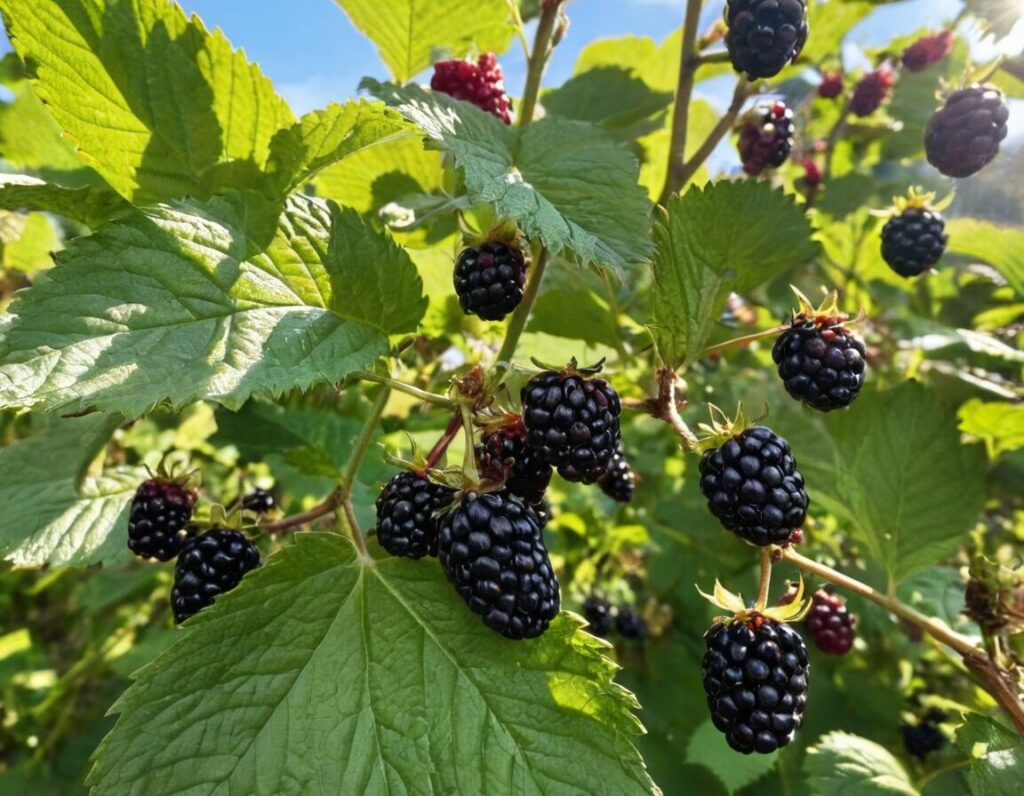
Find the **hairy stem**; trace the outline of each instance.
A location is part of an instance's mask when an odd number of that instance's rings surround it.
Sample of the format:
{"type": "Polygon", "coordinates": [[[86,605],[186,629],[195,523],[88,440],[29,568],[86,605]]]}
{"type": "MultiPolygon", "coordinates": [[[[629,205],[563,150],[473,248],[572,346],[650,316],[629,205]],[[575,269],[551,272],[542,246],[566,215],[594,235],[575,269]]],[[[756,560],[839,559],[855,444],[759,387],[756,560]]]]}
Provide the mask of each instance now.
{"type": "Polygon", "coordinates": [[[648,400],[646,406],[648,413],[668,424],[681,442],[681,447],[685,453],[695,452],[700,448],[700,442],[696,435],[689,427],[680,415],[676,390],[678,376],[671,368],[662,368],[658,373],[659,394],[657,398],[648,400]]]}
{"type": "Polygon", "coordinates": [[[533,121],[544,71],[553,48],[552,40],[563,0],[543,0],[533,46],[528,62],[528,69],[524,91],[518,114],[518,125],[525,128],[533,121]]]}
{"type": "Polygon", "coordinates": [[[747,99],[753,92],[750,83],[742,75],[737,81],[730,105],[727,110],[692,157],[679,167],[673,181],[676,190],[681,189],[693,176],[731,129],[743,106],[747,99]]]}
{"type": "Polygon", "coordinates": [[[393,390],[413,396],[426,403],[451,408],[456,407],[457,403],[447,397],[430,392],[391,378],[368,372],[360,371],[353,374],[356,379],[384,385],[393,390]]]}
{"type": "Polygon", "coordinates": [[[765,546],[760,549],[760,578],[759,593],[755,606],[757,610],[762,611],[766,608],[768,602],[770,591],[772,568],[773,564],[771,550],[765,546]]]}
{"type": "Polygon", "coordinates": [[[702,0],[687,0],[684,19],[678,83],[676,92],[666,182],[659,202],[664,206],[671,195],[681,189],[686,181],[677,181],[679,171],[684,162],[690,109],[695,76],[698,65],[696,47],[702,0]]]}
{"type": "Polygon", "coordinates": [[[535,264],[531,267],[528,281],[522,300],[509,321],[501,348],[498,353],[495,371],[494,387],[500,385],[511,366],[512,360],[534,304],[539,293],[540,287],[550,256],[547,248],[542,248],[535,264]]]}
{"type": "Polygon", "coordinates": [[[341,488],[339,487],[333,491],[321,502],[308,511],[285,517],[273,522],[267,523],[261,526],[263,531],[273,534],[311,523],[334,512],[339,506],[341,499],[341,488]]]}

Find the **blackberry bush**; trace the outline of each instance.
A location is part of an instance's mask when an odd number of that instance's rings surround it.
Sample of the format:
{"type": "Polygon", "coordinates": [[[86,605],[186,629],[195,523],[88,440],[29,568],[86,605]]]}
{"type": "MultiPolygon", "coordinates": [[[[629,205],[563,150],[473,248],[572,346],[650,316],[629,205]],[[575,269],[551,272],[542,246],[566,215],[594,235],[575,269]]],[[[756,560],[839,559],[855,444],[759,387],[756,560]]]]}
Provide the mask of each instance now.
{"type": "Polygon", "coordinates": [[[728,0],[725,7],[725,22],[728,28],[725,41],[732,64],[736,71],[747,75],[750,79],[769,78],[775,76],[789,63],[795,60],[806,42],[809,30],[806,0],[728,0]]]}
{"type": "Polygon", "coordinates": [[[499,321],[516,309],[522,299],[526,276],[526,262],[521,249],[498,242],[491,242],[463,250],[457,259],[454,271],[454,283],[461,307],[466,314],[474,314],[486,321],[499,321]]]}
{"type": "Polygon", "coordinates": [[[975,84],[949,94],[944,105],[931,116],[925,129],[925,149],[928,161],[944,175],[955,178],[966,178],[980,171],[997,156],[1001,143],[1008,133],[1009,108],[1002,92],[993,86],[975,84]]]}
{"type": "Polygon", "coordinates": [[[158,478],[145,481],[138,487],[132,501],[128,526],[128,546],[137,556],[165,561],[173,560],[195,531],[188,526],[195,506],[196,495],[191,489],[179,483],[158,478]]]}
{"type": "Polygon", "coordinates": [[[238,531],[224,528],[214,528],[195,537],[182,549],[175,566],[171,602],[175,622],[180,623],[214,602],[216,597],[235,588],[247,573],[260,565],[261,561],[259,550],[245,535],[238,531]]]}
{"type": "Polygon", "coordinates": [[[411,471],[404,471],[392,477],[384,487],[376,502],[377,517],[376,532],[379,543],[389,554],[414,559],[437,555],[439,513],[454,501],[454,490],[431,482],[427,477],[411,471]]]}

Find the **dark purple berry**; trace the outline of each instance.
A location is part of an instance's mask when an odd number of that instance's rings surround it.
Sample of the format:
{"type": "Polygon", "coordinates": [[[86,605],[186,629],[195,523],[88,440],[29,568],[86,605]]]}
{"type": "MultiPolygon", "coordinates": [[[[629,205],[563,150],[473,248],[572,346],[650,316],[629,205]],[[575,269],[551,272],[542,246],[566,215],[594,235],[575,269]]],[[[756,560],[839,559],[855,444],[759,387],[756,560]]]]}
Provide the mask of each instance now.
{"type": "Polygon", "coordinates": [[[205,607],[211,605],[216,597],[235,588],[246,574],[260,565],[261,560],[259,551],[247,537],[238,531],[220,528],[215,528],[200,535],[189,541],[180,554],[176,563],[171,599],[175,622],[179,624],[205,607]]]}
{"type": "Polygon", "coordinates": [[[138,488],[132,501],[128,526],[128,546],[137,556],[167,561],[175,557],[195,531],[188,525],[193,513],[196,497],[193,491],[176,482],[158,479],[144,481],[138,488]]]}
{"type": "Polygon", "coordinates": [[[376,532],[378,541],[384,549],[392,555],[415,559],[437,554],[439,512],[453,502],[454,491],[447,487],[433,483],[426,477],[410,471],[404,471],[397,474],[386,484],[376,502],[377,517],[376,532]]]}

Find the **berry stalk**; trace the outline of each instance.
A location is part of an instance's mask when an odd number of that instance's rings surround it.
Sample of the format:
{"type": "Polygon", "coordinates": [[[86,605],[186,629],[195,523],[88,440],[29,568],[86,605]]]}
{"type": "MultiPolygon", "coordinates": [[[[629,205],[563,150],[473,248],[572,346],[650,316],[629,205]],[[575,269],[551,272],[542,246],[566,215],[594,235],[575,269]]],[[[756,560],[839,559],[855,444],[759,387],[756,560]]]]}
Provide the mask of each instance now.
{"type": "Polygon", "coordinates": [[[444,396],[429,392],[392,378],[364,371],[359,371],[353,374],[356,379],[384,385],[389,388],[415,397],[424,402],[453,409],[456,405],[456,402],[444,396]]]}
{"type": "Polygon", "coordinates": [[[762,547],[760,550],[760,579],[759,592],[755,607],[758,611],[763,611],[767,606],[769,597],[773,562],[770,548],[762,547]]]}
{"type": "Polygon", "coordinates": [[[539,293],[541,283],[550,258],[550,254],[545,246],[541,251],[535,262],[530,269],[530,273],[522,299],[509,321],[501,348],[497,355],[493,387],[499,386],[510,368],[520,338],[525,328],[534,304],[539,293]]]}
{"type": "Polygon", "coordinates": [[[434,468],[444,455],[453,440],[462,426],[462,417],[461,413],[454,414],[442,436],[434,446],[427,457],[424,469],[427,470],[434,468]]]}
{"type": "Polygon", "coordinates": [[[364,560],[369,561],[370,557],[366,547],[365,536],[357,521],[352,503],[352,495],[357,473],[364,457],[369,449],[391,393],[390,389],[384,388],[375,400],[370,416],[365,423],[355,443],[343,473],[339,501],[345,517],[350,535],[354,544],[364,560]]]}
{"type": "Polygon", "coordinates": [[[563,0],[545,0],[542,5],[532,51],[529,58],[527,76],[523,96],[518,114],[518,126],[525,128],[533,121],[544,71],[553,48],[553,38],[563,0]]]}
{"type": "Polygon", "coordinates": [[[658,372],[659,396],[655,399],[650,399],[647,405],[648,413],[668,424],[681,441],[681,447],[686,454],[699,450],[700,441],[680,415],[676,394],[677,374],[669,368],[664,368],[658,372]]]}
{"type": "Polygon", "coordinates": [[[699,65],[696,48],[702,0],[687,0],[684,19],[679,79],[676,94],[666,182],[660,201],[662,205],[666,204],[670,196],[685,184],[685,180],[678,180],[676,175],[684,163],[690,107],[696,72],[699,65]]]}

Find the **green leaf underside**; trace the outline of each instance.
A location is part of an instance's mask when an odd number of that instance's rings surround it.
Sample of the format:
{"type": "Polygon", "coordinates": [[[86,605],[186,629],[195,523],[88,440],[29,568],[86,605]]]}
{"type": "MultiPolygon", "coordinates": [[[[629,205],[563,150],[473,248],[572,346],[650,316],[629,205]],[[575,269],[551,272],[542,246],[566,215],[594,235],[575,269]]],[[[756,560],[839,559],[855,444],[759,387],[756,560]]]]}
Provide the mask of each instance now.
{"type": "Polygon", "coordinates": [[[405,82],[438,60],[436,53],[447,53],[461,59],[472,51],[501,53],[506,49],[515,32],[507,0],[395,0],[385,3],[374,0],[336,0],[354,25],[376,45],[379,54],[395,80],[405,82]]]}
{"type": "Polygon", "coordinates": [[[409,257],[386,236],[367,227],[355,211],[343,210],[316,199],[295,195],[287,203],[276,235],[264,250],[255,249],[241,231],[230,204],[219,200],[208,205],[182,204],[160,207],[107,226],[93,236],[79,239],[58,257],[55,267],[15,298],[0,345],[0,405],[70,411],[94,407],[139,415],[163,400],[176,407],[204,398],[236,409],[252,394],[272,395],[339,379],[387,352],[388,335],[414,331],[425,306],[421,282],[409,257]]]}
{"type": "Polygon", "coordinates": [[[778,754],[739,756],[728,744],[724,736],[713,724],[710,720],[705,720],[694,732],[689,742],[686,753],[686,763],[705,767],[722,783],[729,794],[734,794],[763,777],[776,767],[778,754]]]}
{"type": "Polygon", "coordinates": [[[844,732],[834,732],[824,736],[809,752],[804,767],[811,793],[819,794],[841,793],[845,796],[917,796],[918,792],[900,762],[885,748],[864,738],[844,732]]]}
{"type": "Polygon", "coordinates": [[[19,565],[38,566],[45,564],[85,564],[123,553],[127,514],[126,509],[142,473],[122,471],[81,479],[81,471],[106,443],[122,419],[118,416],[93,414],[82,418],[54,420],[37,435],[0,450],[0,503],[5,511],[0,527],[0,554],[19,565]]]}
{"type": "Polygon", "coordinates": [[[691,363],[700,355],[725,305],[729,293],[749,291],[774,276],[815,257],[818,247],[812,239],[813,228],[794,199],[762,182],[740,182],[720,181],[701,188],[695,187],[669,201],[667,213],[655,226],[655,285],[652,292],[654,318],[650,327],[661,357],[672,368],[691,363]],[[740,223],[721,223],[724,217],[744,220],[740,223]]]}
{"type": "Polygon", "coordinates": [[[274,92],[271,82],[218,32],[208,33],[197,16],[187,20],[179,5],[161,0],[124,0],[115,4],[93,0],[0,0],[0,5],[14,48],[26,62],[33,86],[85,163],[95,168],[114,189],[133,202],[152,202],[189,195],[206,197],[219,186],[244,182],[265,165],[272,135],[295,120],[286,103],[274,92]]]}
{"type": "Polygon", "coordinates": [[[621,272],[627,265],[642,261],[649,252],[650,203],[638,182],[639,168],[636,157],[609,135],[590,123],[552,117],[544,118],[525,129],[509,127],[488,113],[439,93],[430,93],[414,85],[399,87],[368,80],[363,85],[419,127],[435,145],[450,152],[464,174],[467,190],[472,201],[491,203],[498,214],[514,219],[528,238],[538,238],[555,253],[568,248],[582,261],[595,263],[621,272]]]}
{"type": "Polygon", "coordinates": [[[836,449],[834,485],[823,485],[825,491],[811,493],[829,510],[851,522],[850,530],[867,545],[875,559],[884,567],[891,581],[898,582],[946,557],[966,541],[981,509],[984,489],[984,467],[980,448],[962,446],[955,412],[942,404],[935,392],[916,382],[908,382],[886,392],[868,391],[857,399],[855,412],[830,414],[828,424],[836,449]]]}
{"type": "Polygon", "coordinates": [[[603,643],[578,630],[578,622],[563,614],[539,641],[510,643],[490,631],[455,597],[436,564],[389,558],[369,565],[359,561],[347,539],[330,534],[306,533],[188,624],[181,640],[144,669],[113,709],[122,715],[98,751],[90,780],[97,794],[156,794],[170,781],[179,792],[209,793],[649,793],[654,788],[629,737],[639,731],[633,696],[610,680],[616,667],[603,655],[603,643]]]}

